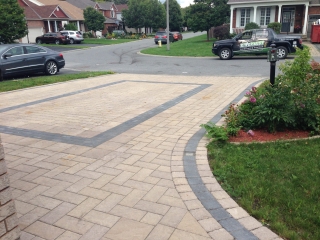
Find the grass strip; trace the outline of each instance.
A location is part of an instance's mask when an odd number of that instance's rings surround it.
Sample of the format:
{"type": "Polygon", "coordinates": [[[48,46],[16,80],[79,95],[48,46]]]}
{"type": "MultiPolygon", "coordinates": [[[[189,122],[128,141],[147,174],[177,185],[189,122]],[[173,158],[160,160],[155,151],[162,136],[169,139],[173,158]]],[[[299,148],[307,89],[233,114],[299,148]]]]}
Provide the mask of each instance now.
{"type": "Polygon", "coordinates": [[[284,238],[293,240],[300,239],[320,239],[320,190],[319,186],[320,182],[320,138],[286,142],[279,142],[245,144],[237,145],[229,143],[219,147],[213,144],[208,144],[208,151],[210,158],[210,165],[213,173],[224,189],[245,209],[253,216],[284,238]]]}
{"type": "Polygon", "coordinates": [[[140,40],[138,39],[122,39],[122,38],[111,40],[113,39],[99,38],[101,39],[91,38],[85,38],[83,42],[81,43],[86,44],[95,44],[108,45],[112,45],[117,44],[130,42],[140,40]]]}
{"type": "Polygon", "coordinates": [[[113,72],[102,71],[99,71],[95,72],[84,72],[72,74],[68,74],[51,76],[45,76],[33,77],[16,80],[8,80],[0,82],[0,92],[5,92],[9,91],[38,86],[55,83],[68,81],[77,79],[81,79],[86,78],[99,76],[103,75],[112,74],[113,72]]]}

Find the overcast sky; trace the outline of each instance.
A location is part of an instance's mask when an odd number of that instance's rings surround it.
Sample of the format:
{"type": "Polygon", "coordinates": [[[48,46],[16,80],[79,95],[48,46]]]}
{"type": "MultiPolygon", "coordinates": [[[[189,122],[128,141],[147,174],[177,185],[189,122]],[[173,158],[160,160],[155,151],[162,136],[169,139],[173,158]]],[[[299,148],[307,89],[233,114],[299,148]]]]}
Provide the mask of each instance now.
{"type": "Polygon", "coordinates": [[[189,6],[191,4],[193,4],[193,0],[177,0],[181,7],[182,8],[189,6]]]}

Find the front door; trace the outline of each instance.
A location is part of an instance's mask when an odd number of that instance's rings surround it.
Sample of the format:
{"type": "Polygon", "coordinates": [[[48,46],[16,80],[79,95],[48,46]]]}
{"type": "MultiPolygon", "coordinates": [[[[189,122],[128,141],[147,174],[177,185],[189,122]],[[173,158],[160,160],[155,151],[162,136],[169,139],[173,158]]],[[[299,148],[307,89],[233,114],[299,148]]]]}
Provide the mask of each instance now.
{"type": "Polygon", "coordinates": [[[281,32],[293,32],[294,30],[295,11],[295,8],[283,8],[282,17],[282,25],[281,32]]]}

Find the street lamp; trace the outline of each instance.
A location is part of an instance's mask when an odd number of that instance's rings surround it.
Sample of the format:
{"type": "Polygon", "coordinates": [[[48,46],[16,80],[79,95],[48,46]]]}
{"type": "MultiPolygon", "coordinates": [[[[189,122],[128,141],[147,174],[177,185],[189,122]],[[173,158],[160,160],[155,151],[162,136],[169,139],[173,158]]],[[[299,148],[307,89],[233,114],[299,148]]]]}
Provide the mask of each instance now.
{"type": "Polygon", "coordinates": [[[166,0],[167,16],[166,20],[167,22],[167,50],[170,50],[170,41],[169,26],[169,0],[166,0]]]}

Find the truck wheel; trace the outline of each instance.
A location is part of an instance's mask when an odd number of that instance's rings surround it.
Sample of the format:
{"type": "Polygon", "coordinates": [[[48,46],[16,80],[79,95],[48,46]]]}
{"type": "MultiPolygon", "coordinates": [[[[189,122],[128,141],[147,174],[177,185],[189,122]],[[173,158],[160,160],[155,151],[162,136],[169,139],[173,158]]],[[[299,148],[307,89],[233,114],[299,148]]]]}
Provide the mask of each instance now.
{"type": "Polygon", "coordinates": [[[222,48],[219,53],[219,56],[221,60],[227,60],[231,58],[232,57],[232,53],[230,48],[222,48]]]}
{"type": "Polygon", "coordinates": [[[277,54],[279,59],[285,59],[287,57],[288,51],[286,47],[280,46],[278,47],[277,48],[277,54]]]}

